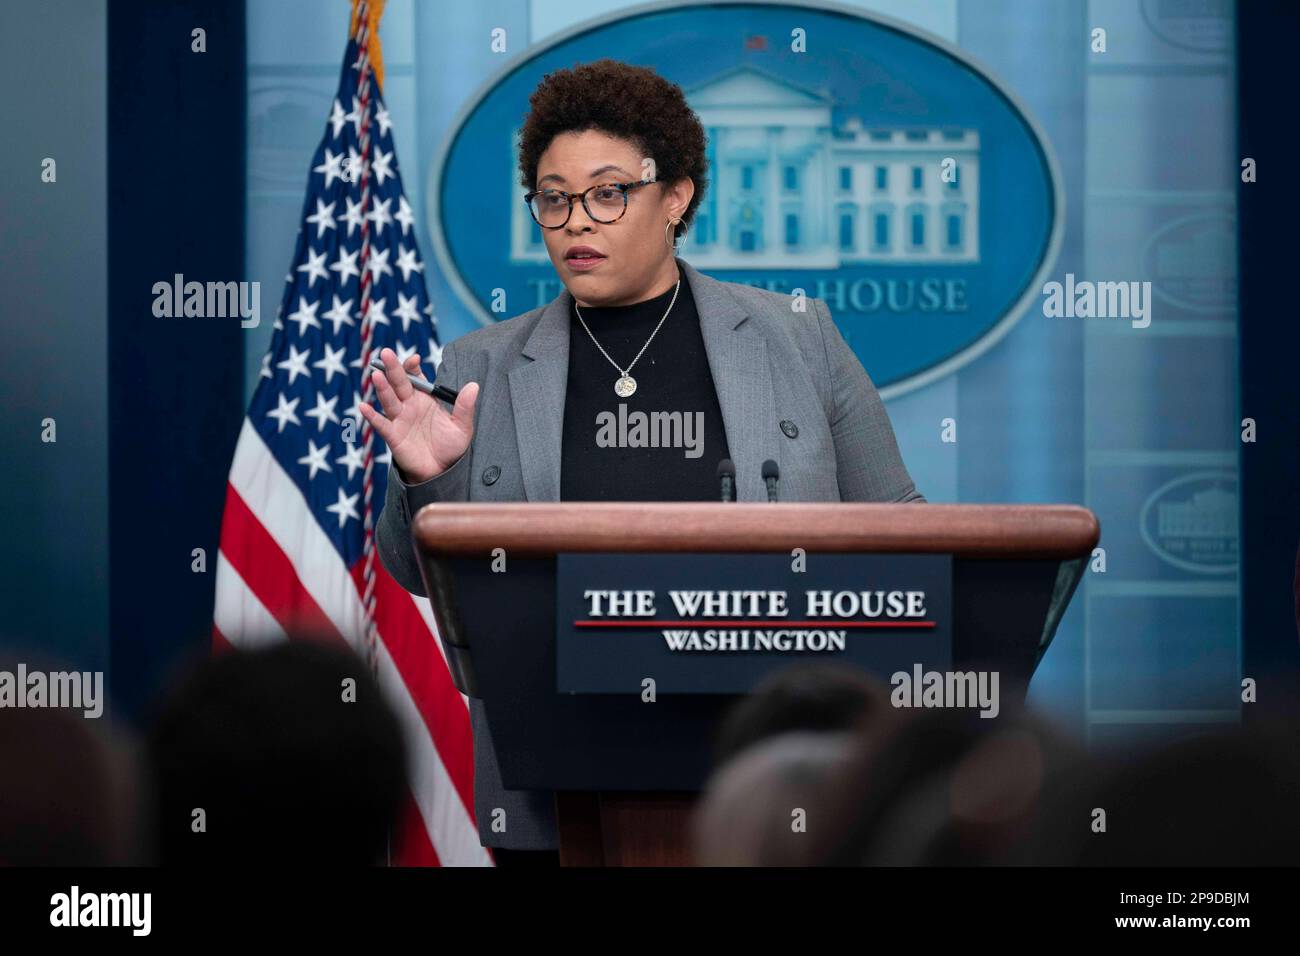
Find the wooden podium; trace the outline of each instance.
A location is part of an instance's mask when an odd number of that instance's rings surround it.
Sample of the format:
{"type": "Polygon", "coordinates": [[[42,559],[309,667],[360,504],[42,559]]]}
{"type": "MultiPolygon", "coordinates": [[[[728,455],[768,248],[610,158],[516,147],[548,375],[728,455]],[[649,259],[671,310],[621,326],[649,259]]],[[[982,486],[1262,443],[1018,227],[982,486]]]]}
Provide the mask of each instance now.
{"type": "Polygon", "coordinates": [[[682,554],[760,555],[903,554],[951,556],[951,664],[954,669],[994,668],[1001,674],[1003,697],[1022,697],[1100,538],[1098,522],[1090,511],[1079,506],[832,503],[430,503],[413,520],[414,540],[448,664],[458,689],[483,701],[505,786],[555,791],[563,865],[689,865],[686,825],[693,801],[709,772],[713,733],[736,693],[668,694],[648,708],[636,694],[561,693],[556,689],[557,566],[562,554],[682,554]]]}

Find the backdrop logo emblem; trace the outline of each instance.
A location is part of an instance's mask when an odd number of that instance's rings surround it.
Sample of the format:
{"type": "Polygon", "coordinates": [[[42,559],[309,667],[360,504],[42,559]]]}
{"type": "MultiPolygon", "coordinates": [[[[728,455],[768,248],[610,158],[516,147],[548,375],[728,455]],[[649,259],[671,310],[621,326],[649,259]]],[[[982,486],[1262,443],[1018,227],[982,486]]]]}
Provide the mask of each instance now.
{"type": "Polygon", "coordinates": [[[607,57],[648,66],[681,86],[707,133],[708,186],[679,255],[717,279],[822,298],[885,398],[948,375],[990,348],[1033,304],[1059,247],[1063,201],[1055,161],[1036,125],[1010,93],[958,49],[901,23],[836,6],[730,3],[723,1],[608,17],[583,24],[516,60],[466,104],[430,173],[429,226],[442,270],[471,312],[485,325],[550,303],[563,289],[537,226],[524,208],[517,168],[517,136],[533,88],[548,72],[607,57]],[[800,56],[783,55],[792,19],[824,40],[800,56]],[[487,311],[496,288],[506,291],[506,314],[487,311]],[[488,184],[488,189],[465,189],[468,181],[488,184]],[[653,40],[671,33],[671,48],[653,40]]]}
{"type": "Polygon", "coordinates": [[[1141,9],[1143,18],[1152,32],[1171,45],[1186,50],[1201,53],[1225,51],[1231,43],[1233,28],[1231,0],[1142,0],[1141,9]]]}
{"type": "Polygon", "coordinates": [[[1238,562],[1238,502],[1237,479],[1233,472],[1197,472],[1177,478],[1161,486],[1147,499],[1140,513],[1139,524],[1142,538],[1156,555],[1176,568],[1197,573],[1227,573],[1236,570],[1238,562]]]}
{"type": "Polygon", "coordinates": [[[1144,274],[1152,279],[1154,296],[1169,304],[1196,313],[1218,313],[1235,307],[1237,285],[1235,220],[1231,215],[1221,212],[1207,212],[1177,218],[1158,228],[1148,240],[1141,257],[1144,274]]]}

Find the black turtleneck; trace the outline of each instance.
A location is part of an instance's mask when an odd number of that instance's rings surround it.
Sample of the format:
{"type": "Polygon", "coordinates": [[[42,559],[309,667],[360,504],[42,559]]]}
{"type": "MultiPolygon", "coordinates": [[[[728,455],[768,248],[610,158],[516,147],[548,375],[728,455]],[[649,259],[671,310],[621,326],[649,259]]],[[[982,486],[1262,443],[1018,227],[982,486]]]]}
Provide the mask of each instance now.
{"type": "MultiPolygon", "coordinates": [[[[681,285],[671,312],[630,373],[638,385],[634,394],[624,400],[613,391],[620,372],[598,350],[577,317],[576,302],[570,308],[570,352],[562,438],[561,501],[614,500],[648,501],[717,500],[720,492],[716,473],[718,461],[729,456],[724,425],[694,300],[683,270],[678,266],[681,285]],[[662,447],[650,446],[658,437],[662,447]]],[[[624,306],[580,308],[588,329],[621,368],[626,368],[649,338],[673,300],[672,288],[656,298],[624,306]]]]}

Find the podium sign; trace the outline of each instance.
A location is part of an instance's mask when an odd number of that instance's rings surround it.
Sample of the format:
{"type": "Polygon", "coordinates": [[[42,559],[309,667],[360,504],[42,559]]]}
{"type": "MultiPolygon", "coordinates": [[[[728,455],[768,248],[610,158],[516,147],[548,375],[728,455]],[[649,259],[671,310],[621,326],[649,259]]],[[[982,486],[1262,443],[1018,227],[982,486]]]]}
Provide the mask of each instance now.
{"type": "Polygon", "coordinates": [[[647,679],[653,679],[656,694],[744,694],[768,674],[798,662],[852,663],[887,680],[896,671],[948,671],[952,662],[952,560],[950,554],[809,554],[797,558],[788,553],[563,553],[556,556],[556,688],[559,693],[640,694],[647,679]]]}

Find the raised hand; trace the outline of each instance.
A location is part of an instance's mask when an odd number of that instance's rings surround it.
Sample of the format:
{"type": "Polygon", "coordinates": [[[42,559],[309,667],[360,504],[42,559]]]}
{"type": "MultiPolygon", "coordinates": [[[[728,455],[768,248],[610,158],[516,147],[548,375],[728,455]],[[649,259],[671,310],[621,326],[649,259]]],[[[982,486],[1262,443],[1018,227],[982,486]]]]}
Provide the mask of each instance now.
{"type": "Polygon", "coordinates": [[[373,369],[372,378],[383,416],[368,403],[362,402],[358,406],[361,413],[387,445],[397,466],[408,483],[418,483],[439,475],[458,461],[468,449],[473,433],[473,419],[479,387],[474,381],[461,388],[454,408],[449,414],[440,401],[414,388],[406,377],[406,373],[423,378],[418,355],[409,356],[403,367],[392,349],[385,348],[378,354],[385,367],[384,373],[373,369]]]}

